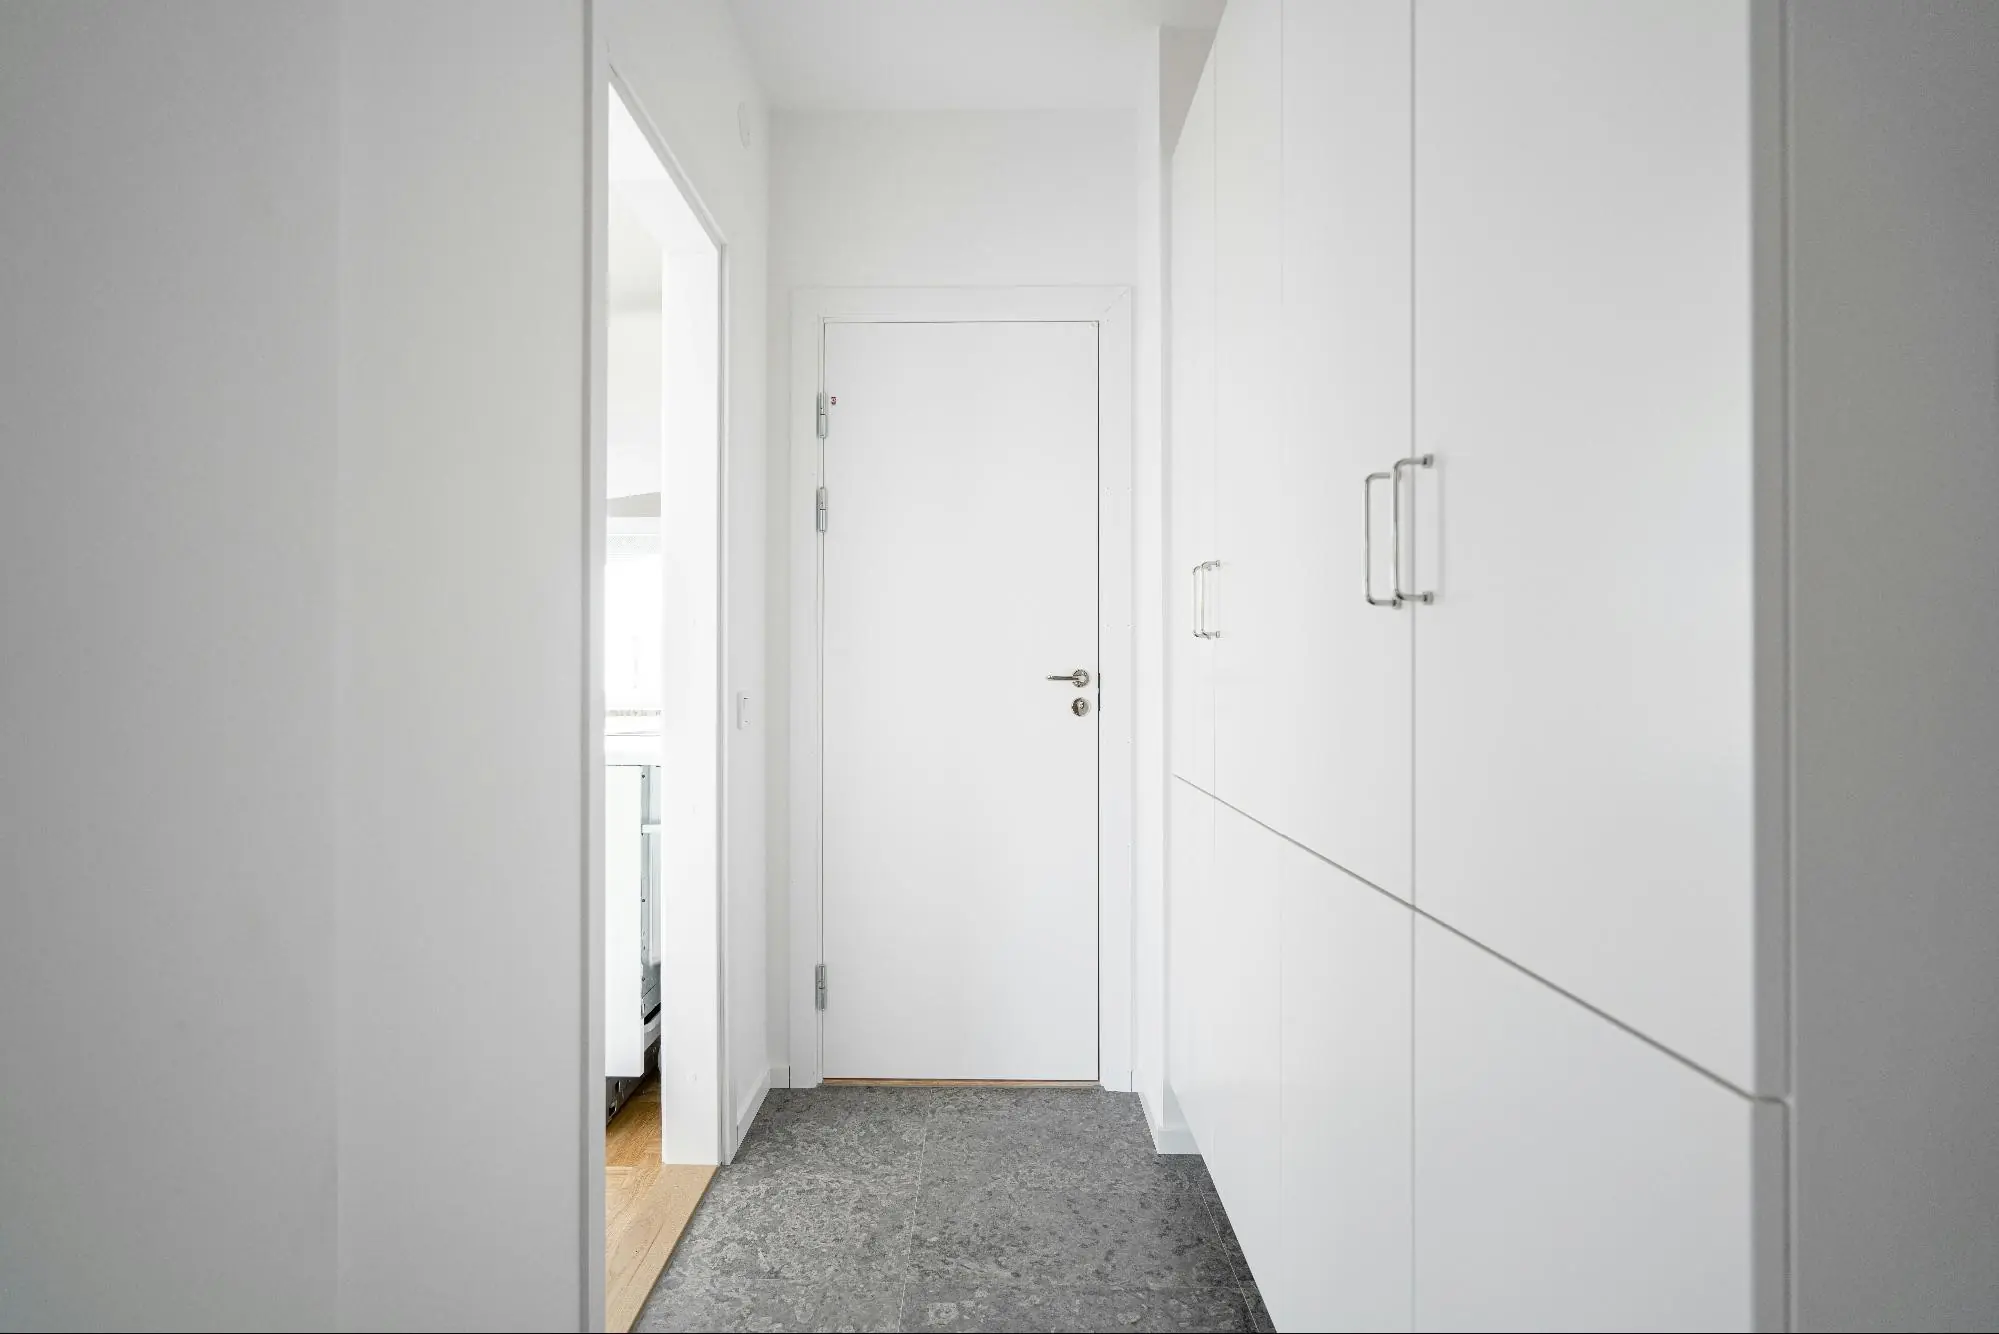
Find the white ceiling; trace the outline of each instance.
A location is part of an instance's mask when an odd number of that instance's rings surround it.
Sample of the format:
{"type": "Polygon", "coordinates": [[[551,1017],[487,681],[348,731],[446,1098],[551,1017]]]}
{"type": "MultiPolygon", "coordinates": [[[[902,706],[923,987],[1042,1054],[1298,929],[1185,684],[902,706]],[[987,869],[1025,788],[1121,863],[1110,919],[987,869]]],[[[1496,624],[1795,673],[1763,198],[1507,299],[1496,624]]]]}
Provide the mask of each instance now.
{"type": "Polygon", "coordinates": [[[1130,109],[1137,100],[1139,65],[1135,55],[1139,38],[1149,25],[1214,26],[1223,0],[732,0],[737,22],[772,107],[811,110],[895,110],[1130,109]]]}

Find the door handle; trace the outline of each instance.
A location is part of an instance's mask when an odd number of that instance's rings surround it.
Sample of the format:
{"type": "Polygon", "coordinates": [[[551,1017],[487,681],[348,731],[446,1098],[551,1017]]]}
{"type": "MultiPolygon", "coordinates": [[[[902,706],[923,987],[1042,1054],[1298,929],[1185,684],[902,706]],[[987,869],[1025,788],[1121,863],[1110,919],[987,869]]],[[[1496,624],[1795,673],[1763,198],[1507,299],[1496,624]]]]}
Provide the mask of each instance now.
{"type": "Polygon", "coordinates": [[[1219,631],[1208,627],[1208,614],[1210,605],[1209,592],[1211,580],[1210,572],[1220,569],[1222,564],[1218,559],[1201,563],[1196,569],[1199,594],[1198,603],[1199,610],[1197,636],[1213,640],[1220,637],[1219,631]]]}
{"type": "Polygon", "coordinates": [[[1091,677],[1087,671],[1080,668],[1069,674],[1049,675],[1044,679],[1055,682],[1067,682],[1079,689],[1089,686],[1091,677]]]}
{"type": "Polygon", "coordinates": [[[1393,571],[1394,596],[1399,601],[1411,601],[1426,605],[1435,603],[1435,592],[1406,592],[1403,587],[1402,495],[1401,474],[1404,467],[1430,468],[1434,466],[1434,453],[1400,459],[1393,465],[1392,472],[1394,482],[1393,527],[1394,552],[1393,571]]]}
{"type": "Polygon", "coordinates": [[[1376,597],[1373,592],[1372,577],[1372,513],[1371,500],[1373,484],[1379,480],[1394,480],[1393,472],[1375,472],[1367,475],[1363,483],[1363,588],[1365,601],[1371,606],[1398,609],[1402,603],[1398,594],[1385,599],[1376,597]]]}
{"type": "Polygon", "coordinates": [[[1192,615],[1192,636],[1202,638],[1206,637],[1202,625],[1205,607],[1204,596],[1204,577],[1205,563],[1191,568],[1193,602],[1192,615]]]}

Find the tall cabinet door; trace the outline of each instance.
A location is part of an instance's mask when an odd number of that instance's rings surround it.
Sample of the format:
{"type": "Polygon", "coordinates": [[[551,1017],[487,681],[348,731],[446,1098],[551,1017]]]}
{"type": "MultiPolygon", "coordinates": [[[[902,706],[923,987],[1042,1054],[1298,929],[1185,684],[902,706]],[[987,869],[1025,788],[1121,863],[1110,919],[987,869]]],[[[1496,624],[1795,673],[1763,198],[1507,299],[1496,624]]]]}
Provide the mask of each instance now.
{"type": "Polygon", "coordinates": [[[1217,975],[1213,930],[1213,872],[1216,804],[1210,796],[1182,780],[1170,783],[1168,821],[1170,838],[1167,924],[1168,958],[1168,1082],[1197,1144],[1210,1143],[1214,1126],[1211,1057],[1215,1012],[1213,998],[1217,975]]]}
{"type": "Polygon", "coordinates": [[[1245,1253],[1259,1278],[1276,1266],[1283,1249],[1280,1088],[1281,1084],[1280,989],[1283,887],[1287,855],[1297,850],[1225,804],[1216,803],[1210,912],[1203,919],[1212,966],[1204,985],[1207,1014],[1202,1029],[1203,1049],[1197,1059],[1204,1071],[1209,1133],[1194,1125],[1196,1138],[1245,1253]]]}
{"type": "MultiPolygon", "coordinates": [[[[1245,289],[1223,326],[1225,337],[1244,341],[1241,359],[1225,344],[1223,403],[1229,419],[1218,464],[1221,550],[1226,594],[1218,718],[1218,795],[1358,876],[1405,899],[1410,895],[1412,610],[1392,605],[1392,469],[1410,450],[1410,0],[1355,0],[1342,4],[1292,3],[1281,8],[1281,70],[1272,70],[1264,6],[1222,72],[1225,98],[1232,69],[1255,88],[1239,125],[1234,100],[1222,106],[1227,153],[1248,159],[1237,191],[1260,216],[1238,220],[1245,289]],[[1281,310],[1269,309],[1270,257],[1281,256],[1281,310]],[[1281,145],[1281,201],[1270,201],[1270,153],[1281,145]]],[[[1225,189],[1220,211],[1232,217],[1240,202],[1225,189]]]]}
{"type": "Polygon", "coordinates": [[[1754,1087],[1752,693],[1752,224],[1751,5],[1744,1],[1422,0],[1415,19],[1415,439],[1436,465],[1407,472],[1418,531],[1414,580],[1437,601],[1415,609],[1416,902],[1421,908],[1744,1089],[1754,1087]]]}
{"type": "Polygon", "coordinates": [[[1280,431],[1282,272],[1282,0],[1235,0],[1223,15],[1208,62],[1215,98],[1216,429],[1215,434],[1217,568],[1211,588],[1215,653],[1216,795],[1240,808],[1243,767],[1239,760],[1248,698],[1267,647],[1252,628],[1253,602],[1269,595],[1256,586],[1270,576],[1247,553],[1248,529],[1263,521],[1255,491],[1264,470],[1244,465],[1280,431]]]}
{"type": "Polygon", "coordinates": [[[1215,758],[1213,640],[1204,637],[1215,550],[1215,104],[1212,65],[1198,84],[1171,164],[1170,247],[1172,395],[1170,427],[1171,561],[1168,582],[1173,651],[1170,750],[1172,772],[1206,790],[1213,790],[1215,758]]]}
{"type": "Polygon", "coordinates": [[[1257,831],[1267,841],[1281,896],[1280,1001],[1280,1249],[1275,1264],[1255,1271],[1273,1318],[1284,1330],[1407,1330],[1411,1319],[1411,961],[1413,911],[1275,835],[1257,831]]]}
{"type": "Polygon", "coordinates": [[[1781,1107],[1751,1102],[1448,930],[1419,919],[1415,944],[1415,1325],[1424,1330],[1734,1330],[1772,1327],[1783,1268],[1774,1225],[1782,1191],[1757,1195],[1758,1178],[1781,1170],[1781,1107]]]}

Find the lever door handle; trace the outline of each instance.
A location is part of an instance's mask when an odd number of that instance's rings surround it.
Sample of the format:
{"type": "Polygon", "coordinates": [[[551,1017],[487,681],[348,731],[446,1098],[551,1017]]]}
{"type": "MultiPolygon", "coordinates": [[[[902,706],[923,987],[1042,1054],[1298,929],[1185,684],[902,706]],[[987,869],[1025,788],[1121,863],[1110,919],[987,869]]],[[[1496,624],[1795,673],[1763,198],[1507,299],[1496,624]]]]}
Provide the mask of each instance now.
{"type": "Polygon", "coordinates": [[[1090,675],[1086,670],[1078,668],[1072,673],[1067,674],[1049,675],[1045,679],[1049,681],[1066,682],[1080,689],[1088,686],[1090,682],[1090,675]]]}

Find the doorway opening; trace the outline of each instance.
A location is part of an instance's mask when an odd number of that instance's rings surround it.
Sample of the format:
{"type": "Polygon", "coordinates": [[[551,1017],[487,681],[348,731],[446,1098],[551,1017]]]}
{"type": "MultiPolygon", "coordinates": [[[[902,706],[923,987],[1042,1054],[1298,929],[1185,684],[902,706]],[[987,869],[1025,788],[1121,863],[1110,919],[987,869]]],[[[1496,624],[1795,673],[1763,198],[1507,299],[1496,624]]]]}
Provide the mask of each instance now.
{"type": "Polygon", "coordinates": [[[604,1218],[604,1328],[629,1329],[721,1158],[721,738],[720,660],[723,247],[623,82],[611,70],[604,85],[602,193],[598,195],[599,422],[603,516],[597,562],[602,703],[602,1079],[605,1119],[602,1163],[604,1218]]]}

